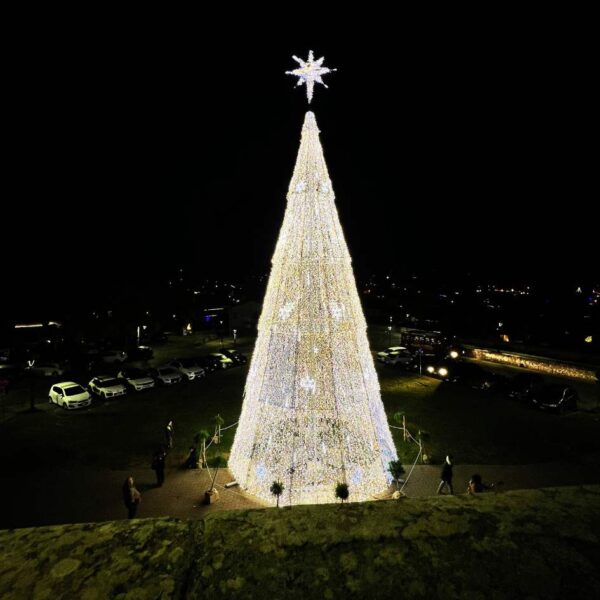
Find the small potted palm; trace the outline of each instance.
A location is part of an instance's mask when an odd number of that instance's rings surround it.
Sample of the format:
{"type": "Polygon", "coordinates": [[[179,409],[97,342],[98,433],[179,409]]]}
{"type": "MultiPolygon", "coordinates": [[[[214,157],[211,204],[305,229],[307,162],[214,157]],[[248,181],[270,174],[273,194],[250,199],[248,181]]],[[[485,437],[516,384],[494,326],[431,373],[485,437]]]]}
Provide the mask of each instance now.
{"type": "Polygon", "coordinates": [[[349,495],[349,488],[347,484],[342,482],[338,482],[335,489],[335,494],[336,498],[340,499],[342,504],[348,499],[349,495]]]}
{"type": "Polygon", "coordinates": [[[276,505],[278,509],[279,507],[280,497],[282,494],[284,490],[284,486],[282,482],[278,481],[274,481],[271,486],[270,489],[271,494],[276,497],[276,505]]]}
{"type": "Polygon", "coordinates": [[[393,460],[388,463],[388,470],[390,474],[395,481],[397,490],[401,489],[400,488],[401,477],[405,474],[405,470],[400,460],[393,460]]]}
{"type": "Polygon", "coordinates": [[[217,475],[220,468],[226,468],[226,462],[224,458],[219,455],[213,460],[211,465],[214,469],[214,473],[212,476],[210,489],[205,492],[204,503],[209,505],[217,502],[219,498],[219,494],[215,486],[217,475]]]}

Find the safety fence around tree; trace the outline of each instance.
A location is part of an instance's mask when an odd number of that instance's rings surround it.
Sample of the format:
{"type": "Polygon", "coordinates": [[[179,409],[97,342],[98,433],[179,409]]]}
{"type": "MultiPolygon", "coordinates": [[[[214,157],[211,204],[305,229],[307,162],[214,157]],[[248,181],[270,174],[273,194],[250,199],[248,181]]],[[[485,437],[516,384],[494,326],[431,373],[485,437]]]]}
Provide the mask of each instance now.
{"type": "MultiPolygon", "coordinates": [[[[401,416],[402,425],[398,426],[390,425],[390,428],[403,431],[403,441],[408,441],[416,445],[418,449],[416,456],[410,468],[406,477],[402,482],[399,492],[402,493],[410,478],[418,462],[423,456],[423,443],[419,434],[418,438],[414,437],[406,426],[406,420],[404,415],[401,416]]],[[[206,453],[213,444],[220,444],[222,433],[239,425],[239,420],[227,426],[223,426],[219,421],[220,417],[217,414],[217,422],[215,426],[215,431],[207,445],[203,439],[202,455],[201,458],[201,468],[206,469],[210,478],[214,478],[208,463],[206,453]]]]}

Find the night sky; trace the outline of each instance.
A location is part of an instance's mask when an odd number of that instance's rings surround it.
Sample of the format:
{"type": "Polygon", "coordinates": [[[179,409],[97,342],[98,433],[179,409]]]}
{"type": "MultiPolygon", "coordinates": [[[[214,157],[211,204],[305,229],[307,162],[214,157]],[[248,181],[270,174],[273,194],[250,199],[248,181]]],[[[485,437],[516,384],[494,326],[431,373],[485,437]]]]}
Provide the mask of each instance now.
{"type": "Polygon", "coordinates": [[[209,277],[236,278],[267,271],[285,206],[285,195],[295,160],[306,103],[305,93],[285,71],[295,68],[292,53],[305,58],[310,47],[338,72],[325,76],[330,88],[317,87],[313,103],[342,221],[359,276],[378,270],[425,270],[436,267],[461,276],[468,271],[505,279],[554,278],[559,282],[582,276],[589,280],[598,275],[597,224],[591,213],[597,200],[594,145],[597,138],[596,98],[585,41],[553,31],[544,36],[530,30],[439,36],[422,26],[418,36],[406,22],[395,33],[366,40],[350,32],[336,40],[325,31],[273,40],[255,33],[223,32],[218,43],[190,32],[153,35],[154,45],[125,36],[88,39],[88,32],[53,38],[36,56],[22,56],[21,82],[11,90],[8,179],[3,205],[5,280],[13,284],[3,300],[20,308],[60,294],[65,287],[80,292],[83,302],[101,288],[157,281],[177,265],[209,277]]]}

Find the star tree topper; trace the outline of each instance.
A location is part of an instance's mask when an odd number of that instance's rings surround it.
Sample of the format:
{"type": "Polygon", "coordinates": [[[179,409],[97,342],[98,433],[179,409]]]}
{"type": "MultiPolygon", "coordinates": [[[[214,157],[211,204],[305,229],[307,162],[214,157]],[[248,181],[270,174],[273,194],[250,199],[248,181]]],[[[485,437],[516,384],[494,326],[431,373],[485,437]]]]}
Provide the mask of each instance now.
{"type": "Polygon", "coordinates": [[[301,66],[293,71],[286,71],[286,73],[298,77],[297,87],[305,83],[308,102],[310,103],[312,99],[314,86],[315,82],[322,84],[325,88],[329,87],[323,81],[321,76],[328,73],[336,71],[336,69],[330,69],[322,65],[324,57],[314,60],[313,50],[309,50],[308,60],[305,61],[294,55],[293,59],[301,66]]]}

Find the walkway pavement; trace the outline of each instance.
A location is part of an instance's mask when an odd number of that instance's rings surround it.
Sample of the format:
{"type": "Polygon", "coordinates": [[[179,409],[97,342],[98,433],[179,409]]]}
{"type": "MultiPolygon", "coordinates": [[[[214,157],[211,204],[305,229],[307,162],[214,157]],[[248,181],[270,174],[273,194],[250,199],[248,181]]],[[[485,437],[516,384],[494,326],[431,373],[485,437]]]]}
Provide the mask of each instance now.
{"type": "MultiPolygon", "coordinates": [[[[20,475],[8,474],[0,477],[0,487],[6,508],[0,512],[0,528],[22,527],[64,523],[105,521],[125,518],[126,513],[121,494],[121,487],[126,477],[132,474],[142,495],[142,502],[138,513],[138,517],[155,517],[166,516],[197,519],[217,510],[259,508],[266,505],[235,487],[226,489],[223,485],[233,479],[227,470],[219,470],[216,486],[220,495],[219,501],[209,507],[202,503],[204,492],[209,486],[209,476],[205,470],[172,470],[168,472],[164,486],[156,488],[154,473],[149,468],[132,471],[90,470],[39,472],[20,475]]],[[[528,465],[457,465],[454,469],[454,481],[455,493],[464,493],[468,481],[472,474],[479,473],[487,484],[503,480],[502,490],[600,483],[600,472],[588,466],[562,462],[528,465]]],[[[404,490],[409,497],[421,497],[436,494],[441,466],[419,465],[414,470],[404,490]]]]}

